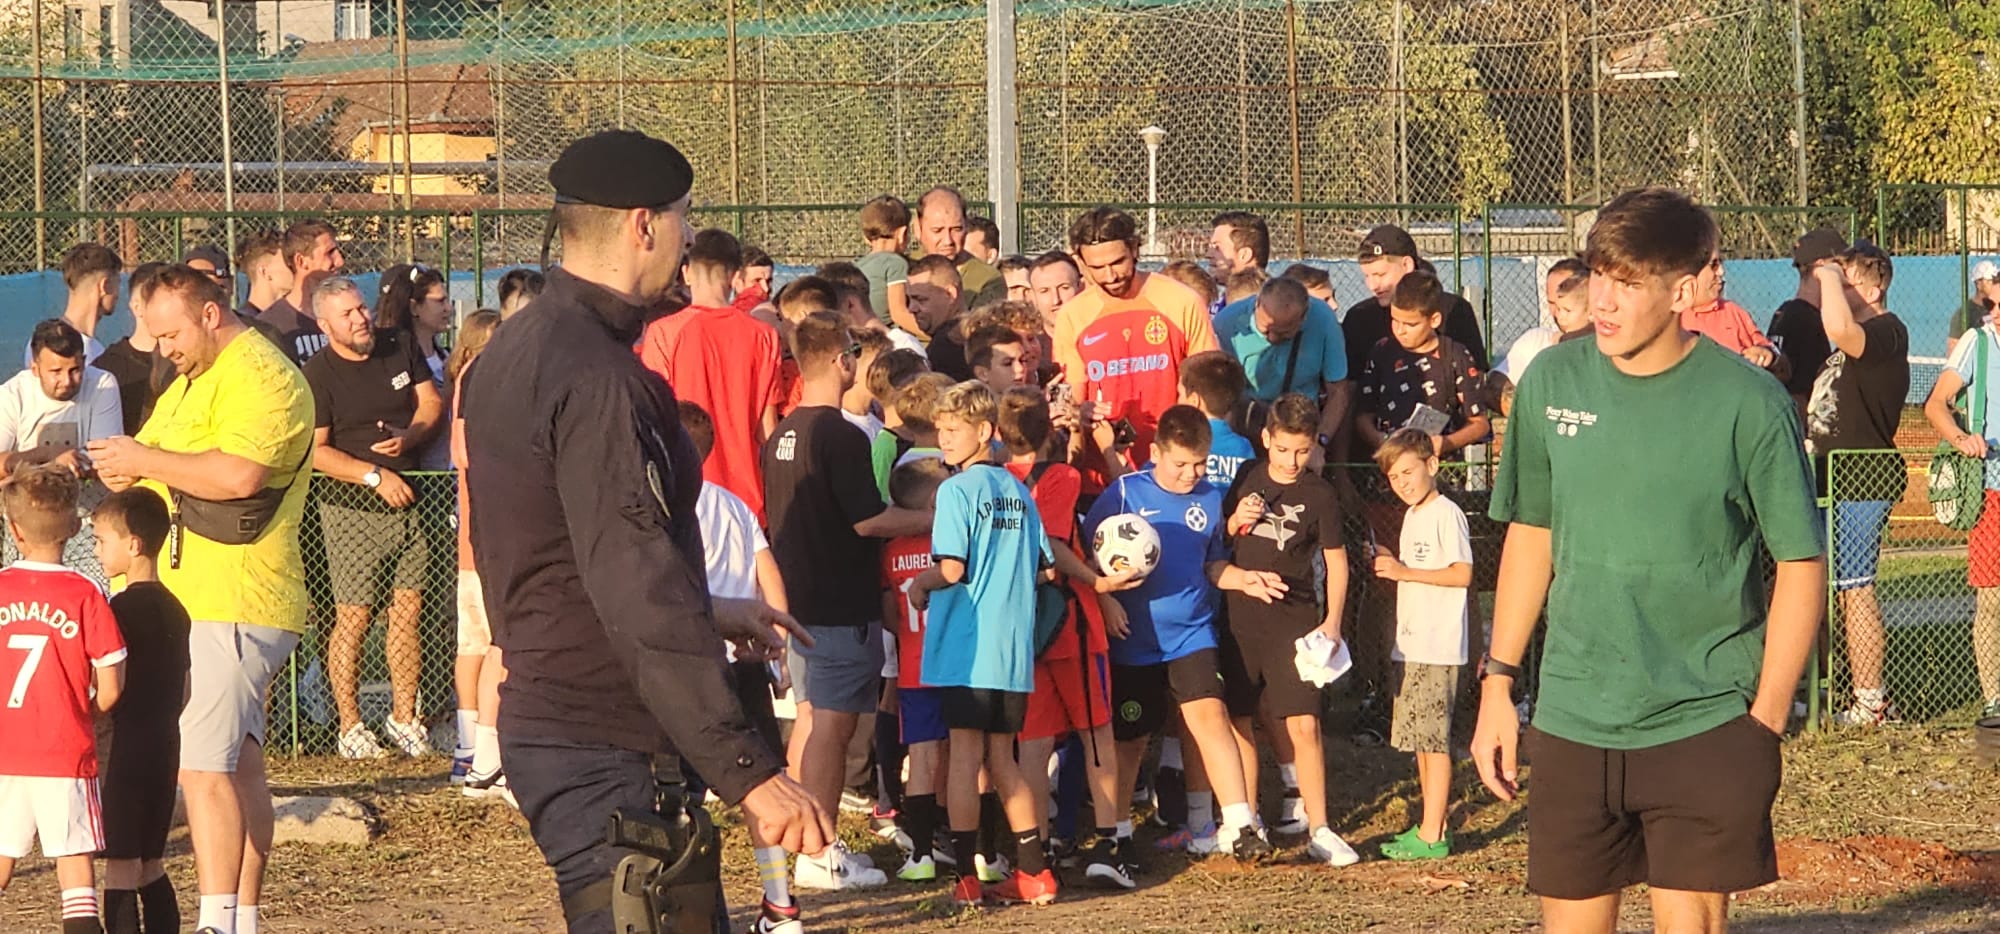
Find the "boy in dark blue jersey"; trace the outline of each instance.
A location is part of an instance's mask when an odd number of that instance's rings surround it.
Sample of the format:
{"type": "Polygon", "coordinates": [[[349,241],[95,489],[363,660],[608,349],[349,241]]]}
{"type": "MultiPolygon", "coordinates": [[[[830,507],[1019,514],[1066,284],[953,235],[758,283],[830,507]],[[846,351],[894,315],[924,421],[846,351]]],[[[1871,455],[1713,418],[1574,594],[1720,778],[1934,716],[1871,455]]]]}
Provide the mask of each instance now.
{"type": "MultiPolygon", "coordinates": [[[[1273,850],[1256,826],[1245,787],[1243,767],[1223,698],[1215,626],[1219,589],[1237,591],[1268,604],[1283,595],[1287,587],[1278,573],[1245,570],[1229,564],[1222,491],[1204,480],[1212,436],[1207,416],[1192,406],[1176,405],[1160,416],[1149,470],[1120,477],[1099,496],[1086,519],[1086,537],[1111,516],[1130,512],[1147,519],[1161,536],[1161,562],[1138,587],[1099,598],[1111,636],[1113,725],[1119,748],[1120,792],[1129,799],[1149,737],[1165,723],[1170,703],[1176,705],[1200,754],[1188,764],[1203,768],[1222,807],[1220,840],[1240,859],[1266,858],[1273,850]]],[[[1120,824],[1121,851],[1129,855],[1129,825],[1120,824]]]]}

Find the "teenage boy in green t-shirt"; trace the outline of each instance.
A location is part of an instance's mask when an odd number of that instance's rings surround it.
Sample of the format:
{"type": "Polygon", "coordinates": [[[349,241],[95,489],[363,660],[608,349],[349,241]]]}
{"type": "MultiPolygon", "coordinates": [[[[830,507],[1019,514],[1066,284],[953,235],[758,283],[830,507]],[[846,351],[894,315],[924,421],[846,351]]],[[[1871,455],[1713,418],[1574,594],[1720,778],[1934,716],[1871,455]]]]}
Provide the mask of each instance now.
{"type": "Polygon", "coordinates": [[[1718,231],[1710,214],[1677,190],[1648,188],[1623,193],[1603,208],[1587,239],[1595,340],[1563,343],[1545,352],[1520,385],[1491,509],[1493,519],[1510,523],[1502,558],[1473,756],[1488,787],[1505,800],[1517,793],[1516,745],[1520,728],[1510,691],[1544,603],[1548,622],[1537,711],[1526,742],[1535,766],[1535,799],[1529,811],[1529,888],[1540,896],[1547,931],[1611,933],[1623,888],[1645,881],[1659,930],[1725,931],[1728,893],[1755,888],[1778,878],[1770,811],[1780,780],[1779,740],[1825,605],[1825,563],[1810,471],[1790,397],[1768,373],[1678,324],[1711,269],[1718,231]],[[1759,560],[1765,548],[1779,562],[1767,612],[1759,560]]]}

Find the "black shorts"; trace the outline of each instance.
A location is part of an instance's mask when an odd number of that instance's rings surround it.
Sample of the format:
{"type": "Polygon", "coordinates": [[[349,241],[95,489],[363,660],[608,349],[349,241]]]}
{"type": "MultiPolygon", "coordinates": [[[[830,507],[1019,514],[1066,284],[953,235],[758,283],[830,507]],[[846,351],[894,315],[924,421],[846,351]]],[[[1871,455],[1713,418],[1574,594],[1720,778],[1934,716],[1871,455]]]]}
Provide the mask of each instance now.
{"type": "Polygon", "coordinates": [[[1020,732],[1025,722],[1029,693],[959,687],[939,687],[942,717],[949,730],[970,730],[993,734],[1015,735],[1020,732]]]}
{"type": "Polygon", "coordinates": [[[1528,888],[1539,896],[1572,900],[1596,898],[1644,881],[1652,887],[1722,894],[1754,889],[1779,878],[1770,813],[1781,778],[1780,738],[1747,714],[1696,736],[1644,749],[1608,750],[1579,744],[1530,729],[1525,750],[1530,763],[1528,888]]]}
{"type": "Polygon", "coordinates": [[[753,728],[778,755],[783,756],[786,750],[780,726],[774,712],[770,675],[766,663],[755,661],[737,661],[732,664],[738,699],[753,728]]]}
{"type": "Polygon", "coordinates": [[[1299,677],[1294,660],[1296,655],[1295,639],[1312,630],[1312,624],[1296,634],[1291,634],[1294,627],[1273,623],[1261,623],[1249,631],[1224,630],[1221,635],[1220,665],[1226,703],[1231,717],[1239,719],[1256,716],[1261,705],[1267,707],[1274,717],[1318,716],[1320,710],[1321,689],[1299,677]]]}
{"type": "Polygon", "coordinates": [[[164,715],[150,718],[133,717],[113,723],[111,748],[99,783],[105,846],[100,855],[103,859],[162,859],[175,808],[179,763],[179,730],[176,716],[164,715]]]}
{"type": "Polygon", "coordinates": [[[1204,649],[1164,663],[1138,666],[1113,665],[1111,669],[1112,723],[1115,740],[1124,741],[1148,737],[1160,731],[1167,722],[1170,710],[1194,700],[1224,697],[1218,650],[1204,649]]]}

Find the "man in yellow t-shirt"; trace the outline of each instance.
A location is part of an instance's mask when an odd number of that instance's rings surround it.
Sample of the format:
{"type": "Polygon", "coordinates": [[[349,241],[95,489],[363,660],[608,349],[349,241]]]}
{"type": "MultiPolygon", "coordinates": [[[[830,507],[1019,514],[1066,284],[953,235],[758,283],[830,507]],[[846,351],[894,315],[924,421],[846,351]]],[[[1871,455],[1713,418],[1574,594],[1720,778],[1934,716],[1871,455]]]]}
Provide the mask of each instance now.
{"type": "Polygon", "coordinates": [[[300,640],[308,608],[298,536],[308,485],[314,416],[310,391],[301,373],[270,342],[255,338],[229,308],[215,279],[183,265],[170,266],[134,292],[134,308],[180,374],[160,397],[154,412],[136,438],[119,436],[89,444],[89,455],[101,478],[114,491],[142,483],[172,501],[175,493],[212,501],[238,500],[283,489],[275,515],[253,540],[240,546],[214,541],[177,525],[159,575],[195,621],[190,634],[190,697],[181,718],[181,776],[201,887],[199,928],[235,929],[237,918],[255,918],[274,820],[261,749],[266,739],[265,699],[270,682],[300,640]]]}

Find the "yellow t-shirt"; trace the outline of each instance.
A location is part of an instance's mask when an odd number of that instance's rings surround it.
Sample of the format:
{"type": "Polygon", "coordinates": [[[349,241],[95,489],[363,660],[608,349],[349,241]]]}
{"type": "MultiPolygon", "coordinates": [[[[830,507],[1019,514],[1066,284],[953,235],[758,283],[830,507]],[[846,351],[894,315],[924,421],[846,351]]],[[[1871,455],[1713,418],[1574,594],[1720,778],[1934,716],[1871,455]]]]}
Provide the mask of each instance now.
{"type": "MultiPolygon", "coordinates": [[[[277,513],[259,540],[247,545],[224,545],[189,532],[183,535],[178,570],[162,559],[159,576],[196,621],[245,623],[304,634],[308,605],[299,535],[311,475],[306,460],[314,439],[314,403],[304,375],[273,344],[246,331],[224,348],[211,368],[194,381],[179,376],[163,393],[136,440],[168,452],[193,453],[215,450],[249,459],[270,468],[269,485],[290,484],[277,513]]],[[[164,484],[149,480],[142,483],[172,500],[164,484]]]]}

